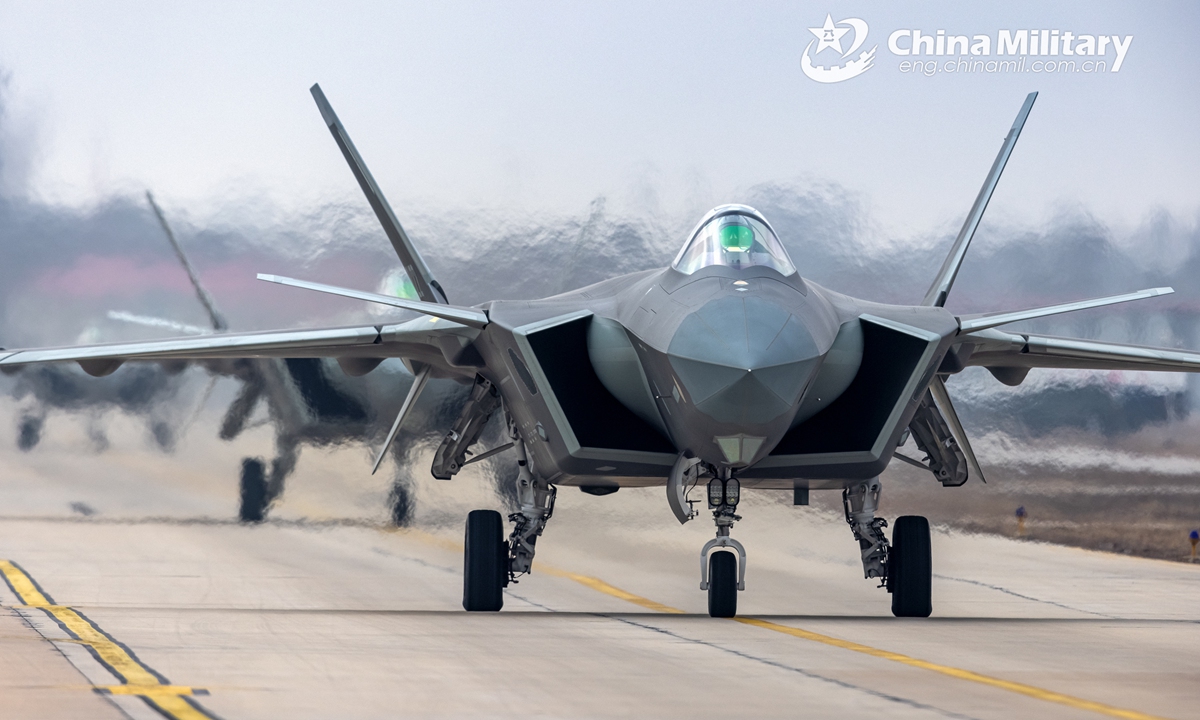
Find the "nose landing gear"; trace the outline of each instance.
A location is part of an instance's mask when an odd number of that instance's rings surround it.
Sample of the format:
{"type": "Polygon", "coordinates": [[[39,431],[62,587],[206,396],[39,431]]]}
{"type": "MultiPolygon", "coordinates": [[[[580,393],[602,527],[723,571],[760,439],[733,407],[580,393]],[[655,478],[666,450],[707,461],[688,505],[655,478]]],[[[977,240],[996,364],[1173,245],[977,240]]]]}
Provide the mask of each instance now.
{"type": "Polygon", "coordinates": [[[745,590],[746,552],[742,544],[730,536],[732,526],[740,517],[735,512],[740,496],[740,482],[726,470],[723,475],[710,481],[708,487],[708,501],[716,527],[716,537],[705,544],[701,552],[701,579],[700,590],[708,590],[708,607],[710,616],[727,618],[736,616],[737,602],[737,592],[745,590]],[[715,548],[730,548],[738,554],[724,550],[712,552],[715,548]]]}

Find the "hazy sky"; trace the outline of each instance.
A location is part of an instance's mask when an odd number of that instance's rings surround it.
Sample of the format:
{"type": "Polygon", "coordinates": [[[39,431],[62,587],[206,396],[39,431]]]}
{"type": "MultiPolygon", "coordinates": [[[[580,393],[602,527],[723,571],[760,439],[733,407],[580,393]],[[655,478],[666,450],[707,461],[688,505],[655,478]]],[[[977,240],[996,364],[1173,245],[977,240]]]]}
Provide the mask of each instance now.
{"type": "Polygon", "coordinates": [[[1115,226],[1134,226],[1161,208],[1192,224],[1200,211],[1200,57],[1200,4],[1186,3],[796,3],[611,2],[227,3],[0,3],[0,67],[6,72],[3,191],[56,203],[87,205],[115,194],[153,188],[168,207],[202,218],[247,203],[286,209],[356,197],[358,192],[307,91],[319,80],[401,217],[411,208],[492,208],[579,213],[599,194],[629,212],[696,213],[762,182],[835,183],[861,199],[875,221],[893,233],[938,231],[961,222],[1026,92],[1042,93],[993,203],[992,218],[1034,225],[1066,208],[1080,208],[1115,226]],[[995,38],[1000,29],[1051,29],[1081,34],[1134,36],[1119,73],[903,74],[886,38],[900,27],[995,38]],[[801,73],[801,56],[828,12],[835,21],[858,16],[871,27],[863,49],[878,45],[874,68],[846,82],[821,85],[801,73]]]}
{"type": "MultiPolygon", "coordinates": [[[[213,295],[238,330],[375,320],[361,304],[259,283],[253,273],[271,272],[370,289],[397,264],[308,93],[319,81],[388,197],[456,303],[538,296],[667,261],[692,221],[718,203],[752,201],[770,212],[803,274],[831,288],[875,300],[915,303],[927,287],[1028,91],[1042,93],[987,214],[949,306],[955,312],[1010,309],[1175,283],[1179,295],[1143,306],[1080,313],[1047,330],[1074,336],[1199,348],[1200,273],[1200,4],[894,2],[812,3],[623,2],[234,3],[0,2],[0,346],[53,345],[175,334],[106,318],[112,309],[202,325],[206,317],[140,194],[153,189],[213,295]],[[1130,39],[1119,73],[1110,41],[1103,72],[904,73],[887,40],[897,29],[970,36],[1034,30],[1130,39]],[[842,65],[875,47],[874,67],[844,82],[823,85],[806,76],[801,61],[828,15],[840,32],[860,18],[870,28],[860,48],[813,50],[818,66],[842,65]]],[[[115,388],[144,385],[130,365],[112,378],[68,387],[84,405],[105,407],[115,388]]],[[[1129,374],[1124,382],[1158,397],[1186,387],[1178,377],[1154,382],[1129,374]]],[[[1077,417],[1117,416],[1109,404],[1093,404],[1077,417]]],[[[992,396],[959,384],[956,390],[969,404],[992,396]]],[[[984,389],[1001,387],[979,371],[984,389]]],[[[1153,416],[1128,405],[1129,417],[1153,416]]]]}

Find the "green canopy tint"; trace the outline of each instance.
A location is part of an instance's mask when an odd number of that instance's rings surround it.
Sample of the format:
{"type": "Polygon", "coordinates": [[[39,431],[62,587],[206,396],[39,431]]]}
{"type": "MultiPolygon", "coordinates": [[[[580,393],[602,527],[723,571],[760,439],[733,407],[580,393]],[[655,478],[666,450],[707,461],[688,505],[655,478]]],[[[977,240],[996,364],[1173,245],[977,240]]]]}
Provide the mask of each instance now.
{"type": "Polygon", "coordinates": [[[746,252],[751,248],[754,242],[754,233],[752,229],[745,225],[729,224],[720,229],[720,239],[721,245],[726,251],[735,252],[746,252]]]}

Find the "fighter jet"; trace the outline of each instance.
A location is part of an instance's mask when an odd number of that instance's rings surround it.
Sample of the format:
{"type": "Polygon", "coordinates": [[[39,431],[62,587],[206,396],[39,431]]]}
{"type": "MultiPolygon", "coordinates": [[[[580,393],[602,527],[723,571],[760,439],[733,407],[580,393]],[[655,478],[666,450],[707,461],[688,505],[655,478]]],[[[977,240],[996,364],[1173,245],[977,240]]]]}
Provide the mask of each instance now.
{"type": "MultiPolygon", "coordinates": [[[[368,413],[361,402],[330,383],[318,359],[239,359],[208,360],[203,364],[214,380],[222,376],[236,378],[242,386],[222,419],[218,437],[229,442],[241,434],[258,406],[264,403],[275,430],[276,455],[268,465],[258,458],[247,457],[242,460],[239,484],[239,519],[244,522],[262,522],[272,502],[282,495],[286,479],[296,466],[302,440],[330,443],[341,440],[347,431],[358,437],[364,436],[368,413]]],[[[211,329],[197,328],[191,334],[229,332],[228,321],[205,286],[151,192],[146,191],[146,199],[208,318],[211,329]]],[[[149,324],[162,325],[169,321],[110,312],[108,316],[149,324]]],[[[407,498],[397,495],[397,506],[407,508],[407,498]]]]}
{"type": "Polygon", "coordinates": [[[366,373],[387,358],[400,358],[416,377],[378,455],[376,469],[431,378],[450,378],[470,386],[470,394],[434,456],[432,476],[449,481],[465,464],[510,451],[515,458],[518,507],[506,538],[503,516],[494,510],[474,510],[466,519],[463,607],[469,611],[499,611],[505,586],[532,571],[536,545],[553,513],[557,488],[573,486],[597,496],[627,487],[664,486],[668,506],[682,524],[699,516],[698,502],[711,512],[716,536],[702,547],[700,589],[707,591],[710,616],[735,616],[738,593],[746,588],[747,551],[732,535],[742,489],[790,490],[802,505],[811,489],[841,489],[847,523],[860,551],[865,576],[889,591],[894,615],[924,618],[932,612],[930,530],[924,516],[899,517],[888,539],[879,511],[880,474],[894,457],[926,469],[945,487],[984,477],[947,392],[946,379],[970,366],[983,366],[1004,385],[1020,385],[1032,367],[1200,371],[1200,353],[1009,332],[997,329],[1009,323],[1163,295],[1166,287],[1042,308],[956,316],[944,307],[979,223],[1037,96],[1027,96],[947,257],[919,305],[878,304],[829,290],[802,276],[765,216],[745,205],[721,205],[704,216],[684,239],[674,262],[536,301],[491,301],[473,307],[453,306],[398,220],[320,88],[310,89],[328,127],[421,298],[406,299],[266,274],[263,281],[380,304],[421,314],[408,322],[188,337],[158,341],[1,352],[0,367],[73,360],[94,376],[115,372],[124,362],[264,358],[334,358],[350,374],[366,373]],[[493,415],[503,421],[508,440],[470,456],[493,415]],[[911,436],[923,459],[896,452],[911,436]]]}

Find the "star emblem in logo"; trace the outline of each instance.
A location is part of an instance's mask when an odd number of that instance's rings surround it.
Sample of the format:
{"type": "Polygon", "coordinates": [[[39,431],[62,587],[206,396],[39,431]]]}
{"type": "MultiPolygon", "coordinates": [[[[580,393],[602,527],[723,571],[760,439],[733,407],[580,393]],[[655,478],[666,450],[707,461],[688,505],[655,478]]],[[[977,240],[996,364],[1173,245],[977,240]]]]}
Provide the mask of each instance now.
{"type": "Polygon", "coordinates": [[[807,29],[819,40],[815,53],[819,53],[826,48],[834,48],[840,55],[843,51],[841,41],[842,37],[851,30],[848,28],[840,28],[836,26],[830,14],[828,14],[824,23],[821,27],[807,29]]]}
{"type": "Polygon", "coordinates": [[[867,22],[859,18],[848,18],[835,22],[829,13],[821,27],[807,28],[816,39],[810,40],[801,57],[801,68],[806,76],[819,83],[836,83],[856,77],[872,67],[877,46],[864,51],[856,57],[850,58],[865,42],[868,32],[867,22]],[[817,62],[816,57],[825,49],[835,49],[842,57],[832,63],[827,57],[817,62]],[[849,48],[843,51],[842,41],[844,36],[853,30],[853,38],[849,48]]]}

